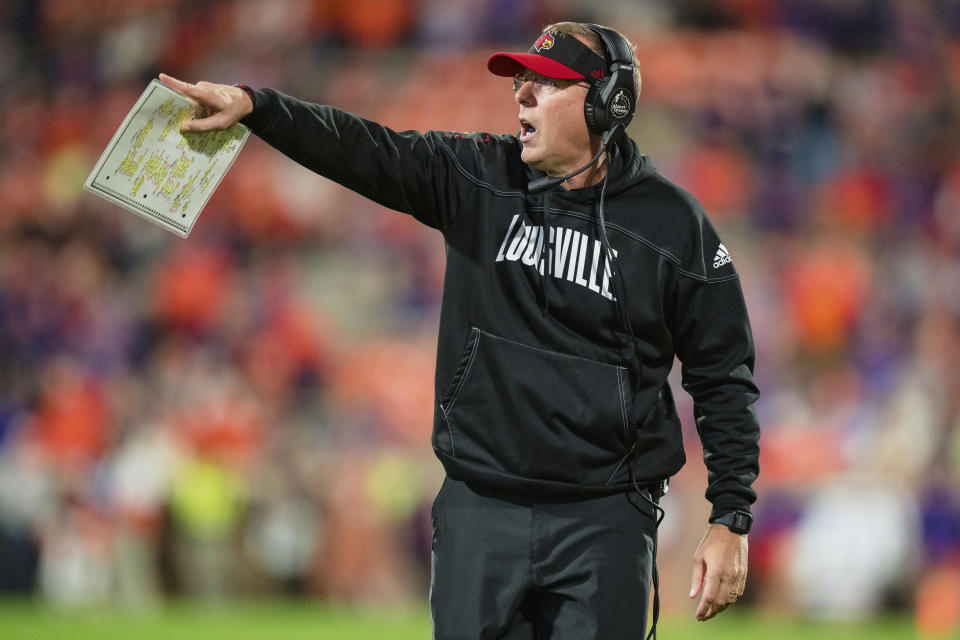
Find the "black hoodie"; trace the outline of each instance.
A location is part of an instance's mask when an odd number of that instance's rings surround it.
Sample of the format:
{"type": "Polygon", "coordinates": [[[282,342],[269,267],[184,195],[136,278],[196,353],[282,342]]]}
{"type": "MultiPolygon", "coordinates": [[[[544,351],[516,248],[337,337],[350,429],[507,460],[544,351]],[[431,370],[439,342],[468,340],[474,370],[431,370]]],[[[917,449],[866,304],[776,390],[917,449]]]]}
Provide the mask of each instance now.
{"type": "Polygon", "coordinates": [[[434,449],[450,477],[522,496],[569,497],[625,491],[633,484],[660,481],[676,473],[685,462],[680,424],[667,378],[676,354],[682,363],[683,387],[691,394],[709,476],[706,496],[714,505],[713,516],[748,507],[756,497],[751,486],[757,476],[759,426],[752,406],[759,394],[752,378],[754,347],[738,275],[715,230],[694,197],[659,175],[630,138],[622,137],[612,154],[604,206],[607,234],[616,260],[605,262],[596,218],[600,186],[528,196],[527,183],[542,174],[522,163],[517,137],[482,133],[398,132],[334,108],[302,102],[273,90],[255,90],[254,111],[243,120],[261,138],[298,163],[386,207],[401,211],[442,232],[447,250],[435,380],[434,449]],[[613,268],[622,270],[634,339],[625,331],[613,268]],[[549,217],[544,220],[544,200],[549,200],[549,217]]]}

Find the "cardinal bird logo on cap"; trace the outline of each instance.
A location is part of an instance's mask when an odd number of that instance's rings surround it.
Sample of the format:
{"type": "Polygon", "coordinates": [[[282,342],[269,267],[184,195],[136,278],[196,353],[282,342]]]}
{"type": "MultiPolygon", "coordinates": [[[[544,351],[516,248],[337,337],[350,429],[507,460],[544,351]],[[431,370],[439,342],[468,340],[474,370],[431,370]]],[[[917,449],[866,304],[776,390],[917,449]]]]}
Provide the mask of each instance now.
{"type": "Polygon", "coordinates": [[[541,35],[534,45],[538,52],[541,50],[549,50],[554,44],[554,37],[548,32],[541,35]]]}

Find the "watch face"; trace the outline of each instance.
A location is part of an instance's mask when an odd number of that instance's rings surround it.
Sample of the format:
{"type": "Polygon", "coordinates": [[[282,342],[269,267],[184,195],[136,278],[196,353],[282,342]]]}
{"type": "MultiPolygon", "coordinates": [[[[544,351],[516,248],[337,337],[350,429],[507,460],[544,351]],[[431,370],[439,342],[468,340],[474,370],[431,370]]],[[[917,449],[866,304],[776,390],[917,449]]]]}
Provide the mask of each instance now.
{"type": "Polygon", "coordinates": [[[739,532],[749,532],[752,519],[750,515],[742,512],[734,512],[733,521],[730,528],[739,532]]]}

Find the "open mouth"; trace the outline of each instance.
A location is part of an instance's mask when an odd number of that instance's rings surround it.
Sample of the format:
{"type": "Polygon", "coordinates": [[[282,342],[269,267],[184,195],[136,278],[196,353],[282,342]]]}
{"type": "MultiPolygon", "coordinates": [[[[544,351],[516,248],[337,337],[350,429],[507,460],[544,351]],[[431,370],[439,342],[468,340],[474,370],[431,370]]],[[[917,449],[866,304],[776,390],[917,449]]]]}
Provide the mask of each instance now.
{"type": "Polygon", "coordinates": [[[527,120],[520,119],[521,128],[520,132],[519,139],[521,143],[525,143],[532,139],[536,131],[535,127],[531,125],[527,120]]]}

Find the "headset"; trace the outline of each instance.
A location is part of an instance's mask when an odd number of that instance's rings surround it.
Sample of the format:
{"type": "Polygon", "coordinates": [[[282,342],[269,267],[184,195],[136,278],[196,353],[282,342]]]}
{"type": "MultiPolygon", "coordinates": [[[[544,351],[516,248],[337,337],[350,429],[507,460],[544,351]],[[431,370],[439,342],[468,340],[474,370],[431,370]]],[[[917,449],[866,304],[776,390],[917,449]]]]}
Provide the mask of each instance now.
{"type": "Polygon", "coordinates": [[[599,151],[587,164],[572,172],[562,176],[543,176],[530,182],[528,186],[528,193],[535,195],[549,191],[592,166],[626,128],[634,114],[636,103],[636,92],[634,84],[633,59],[632,51],[624,38],[614,30],[595,24],[586,25],[599,36],[606,52],[605,59],[610,59],[609,72],[592,83],[585,98],[584,113],[589,131],[602,136],[602,143],[599,151]]]}
{"type": "Polygon", "coordinates": [[[634,84],[633,52],[624,38],[614,30],[595,24],[588,24],[589,28],[600,37],[609,60],[609,74],[598,79],[591,86],[585,99],[584,109],[586,122],[591,132],[601,135],[621,124],[624,130],[631,120],[635,111],[637,89],[634,84]]]}

